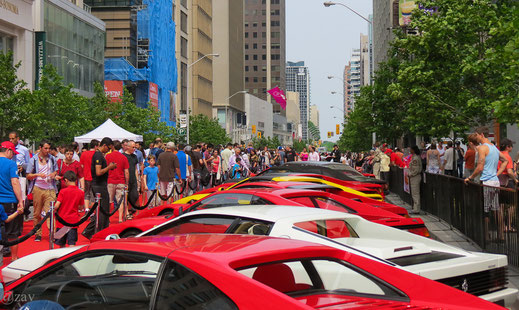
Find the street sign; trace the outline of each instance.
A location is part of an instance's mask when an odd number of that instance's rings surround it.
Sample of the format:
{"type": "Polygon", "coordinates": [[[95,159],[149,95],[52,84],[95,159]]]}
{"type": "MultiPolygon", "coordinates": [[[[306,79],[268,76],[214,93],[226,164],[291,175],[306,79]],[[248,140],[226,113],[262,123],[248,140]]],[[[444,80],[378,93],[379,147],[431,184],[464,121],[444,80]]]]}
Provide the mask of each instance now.
{"type": "Polygon", "coordinates": [[[180,114],[179,117],[180,126],[178,127],[182,128],[186,128],[187,126],[187,115],[185,114],[180,114]]]}
{"type": "Polygon", "coordinates": [[[185,128],[178,128],[177,130],[179,135],[183,136],[186,135],[186,131],[187,132],[185,128]]]}

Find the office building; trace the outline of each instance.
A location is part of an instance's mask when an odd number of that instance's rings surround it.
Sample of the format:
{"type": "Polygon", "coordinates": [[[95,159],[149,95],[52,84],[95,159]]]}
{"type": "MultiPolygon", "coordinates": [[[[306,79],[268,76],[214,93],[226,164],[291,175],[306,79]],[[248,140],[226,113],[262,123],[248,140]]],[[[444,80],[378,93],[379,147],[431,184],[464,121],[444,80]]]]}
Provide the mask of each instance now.
{"type": "Polygon", "coordinates": [[[33,19],[29,18],[32,14],[34,2],[21,0],[6,0],[0,7],[0,53],[7,53],[9,50],[13,52],[14,63],[22,63],[17,72],[18,78],[25,81],[29,88],[33,89],[34,81],[33,69],[34,67],[34,55],[33,57],[34,44],[33,19]]]}
{"type": "Polygon", "coordinates": [[[390,42],[394,39],[393,28],[398,26],[398,10],[399,0],[373,0],[373,24],[372,22],[373,30],[373,72],[376,72],[378,68],[378,64],[386,60],[387,58],[387,53],[390,47],[390,42]]]}
{"type": "Polygon", "coordinates": [[[271,0],[267,1],[249,0],[245,0],[244,17],[244,45],[245,53],[244,58],[245,62],[244,66],[245,74],[245,87],[248,92],[260,98],[272,102],[275,113],[285,114],[278,104],[266,94],[267,90],[277,86],[284,90],[286,89],[285,72],[285,63],[286,59],[285,52],[285,0],[271,0]]]}
{"type": "Polygon", "coordinates": [[[310,101],[310,83],[309,68],[304,66],[304,61],[294,62],[289,61],[286,68],[287,86],[287,91],[297,92],[299,95],[300,119],[301,129],[301,136],[304,140],[308,139],[308,128],[310,101]]]}
{"type": "Polygon", "coordinates": [[[34,2],[33,18],[35,33],[36,56],[38,60],[35,75],[35,88],[37,88],[44,65],[51,64],[55,67],[58,74],[63,77],[64,84],[72,84],[74,90],[85,96],[94,96],[94,82],[104,83],[104,63],[105,23],[91,14],[88,6],[79,6],[69,1],[59,0],[38,0],[34,2]]]}
{"type": "Polygon", "coordinates": [[[345,116],[349,114],[353,109],[351,100],[352,96],[351,94],[352,90],[351,79],[351,61],[345,66],[343,74],[344,86],[344,108],[345,116]]]}
{"type": "Polygon", "coordinates": [[[122,90],[123,86],[131,92],[137,105],[142,108],[146,108],[150,104],[157,108],[161,113],[160,120],[172,126],[176,125],[175,102],[175,95],[177,84],[177,70],[175,58],[175,24],[173,18],[173,11],[172,2],[167,0],[126,0],[122,1],[102,0],[84,0],[85,4],[90,5],[93,14],[106,21],[107,29],[107,54],[105,60],[105,89],[112,91],[122,90]]]}
{"type": "Polygon", "coordinates": [[[370,58],[370,54],[369,37],[368,35],[360,34],[360,68],[361,86],[366,86],[371,84],[370,58]]]}
{"type": "MultiPolygon", "coordinates": [[[[217,117],[221,126],[226,129],[227,134],[233,137],[240,127],[247,126],[244,102],[244,69],[243,28],[244,24],[243,5],[243,0],[228,0],[213,6],[213,51],[220,55],[213,63],[213,117],[217,117]]],[[[238,137],[234,138],[238,141],[238,137]]]]}
{"type": "Polygon", "coordinates": [[[319,110],[317,106],[316,105],[312,105],[310,108],[310,120],[318,129],[319,127],[319,110]]]}
{"type": "Polygon", "coordinates": [[[355,96],[360,95],[360,88],[362,84],[361,79],[361,49],[354,49],[351,56],[350,67],[351,65],[350,83],[351,87],[350,92],[350,102],[351,110],[353,110],[355,105],[355,96]]]}
{"type": "Polygon", "coordinates": [[[248,116],[246,120],[246,125],[244,130],[245,136],[239,137],[243,141],[249,141],[258,136],[258,132],[261,133],[261,137],[266,138],[268,137],[273,138],[273,131],[274,117],[271,104],[265,100],[249,94],[244,94],[244,105],[245,111],[248,116]],[[253,132],[253,125],[255,128],[255,132],[253,132]]]}
{"type": "Polygon", "coordinates": [[[299,93],[290,91],[287,91],[286,95],[287,99],[286,113],[287,123],[287,131],[291,133],[293,139],[297,139],[301,138],[301,134],[299,133],[300,121],[299,93]]]}
{"type": "Polygon", "coordinates": [[[368,25],[368,34],[369,54],[369,63],[370,81],[370,85],[374,84],[373,83],[374,75],[374,70],[373,49],[373,16],[371,13],[368,17],[368,18],[370,22],[368,25]]]}

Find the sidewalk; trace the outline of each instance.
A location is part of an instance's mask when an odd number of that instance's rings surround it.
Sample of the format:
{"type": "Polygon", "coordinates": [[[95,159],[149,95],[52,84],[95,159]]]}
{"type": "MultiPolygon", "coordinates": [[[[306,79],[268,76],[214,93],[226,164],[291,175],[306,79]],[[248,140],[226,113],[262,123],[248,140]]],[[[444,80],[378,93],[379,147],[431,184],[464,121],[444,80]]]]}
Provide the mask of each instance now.
{"type": "MultiPolygon", "coordinates": [[[[432,215],[423,213],[425,214],[413,215],[415,217],[421,218],[424,222],[430,233],[432,238],[438,241],[469,251],[473,251],[482,252],[482,249],[475,243],[458,230],[451,226],[446,222],[432,215]]],[[[508,268],[508,274],[510,287],[519,288],[519,269],[509,265],[508,268]]],[[[386,197],[387,202],[403,207],[410,211],[412,208],[397,195],[390,192],[386,197]]],[[[518,299],[511,309],[514,310],[519,310],[519,295],[518,299]]]]}

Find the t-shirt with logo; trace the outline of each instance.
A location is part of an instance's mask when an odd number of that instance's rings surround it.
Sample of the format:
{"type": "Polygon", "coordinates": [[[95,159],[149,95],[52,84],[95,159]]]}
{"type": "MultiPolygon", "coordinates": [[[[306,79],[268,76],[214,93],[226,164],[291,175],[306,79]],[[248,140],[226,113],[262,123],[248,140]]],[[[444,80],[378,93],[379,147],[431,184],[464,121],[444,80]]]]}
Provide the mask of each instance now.
{"type": "Polygon", "coordinates": [[[92,180],[93,184],[102,186],[106,186],[107,184],[108,176],[108,172],[99,176],[96,175],[96,165],[101,165],[101,169],[103,169],[107,167],[107,162],[104,156],[100,151],[96,151],[93,156],[92,159],[91,168],[92,180]]]}
{"type": "Polygon", "coordinates": [[[107,164],[113,162],[117,164],[117,167],[114,169],[109,171],[108,176],[108,184],[124,184],[126,183],[124,170],[129,168],[128,158],[119,152],[112,152],[106,155],[107,164]]]}

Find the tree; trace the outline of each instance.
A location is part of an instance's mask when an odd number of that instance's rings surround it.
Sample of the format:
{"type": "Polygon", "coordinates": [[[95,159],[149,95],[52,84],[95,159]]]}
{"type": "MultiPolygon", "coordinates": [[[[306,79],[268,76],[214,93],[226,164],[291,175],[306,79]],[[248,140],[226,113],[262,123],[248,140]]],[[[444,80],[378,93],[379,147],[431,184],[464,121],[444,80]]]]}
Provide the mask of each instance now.
{"type": "Polygon", "coordinates": [[[347,150],[356,152],[365,151],[371,148],[371,135],[374,125],[372,111],[373,91],[371,86],[361,88],[361,94],[355,98],[355,109],[346,117],[343,132],[337,144],[341,150],[347,150]]]}
{"type": "Polygon", "coordinates": [[[310,135],[310,139],[308,140],[317,141],[320,139],[320,131],[318,127],[311,121],[308,121],[308,131],[310,135]]]}
{"type": "Polygon", "coordinates": [[[407,34],[399,30],[389,57],[398,61],[397,81],[388,87],[393,99],[407,103],[405,121],[414,133],[441,137],[456,133],[464,132],[476,125],[488,123],[493,118],[492,104],[495,100],[494,87],[503,77],[497,68],[490,70],[487,61],[489,53],[493,53],[499,45],[499,41],[489,36],[493,29],[501,27],[500,19],[511,12],[499,7],[491,0],[482,0],[478,1],[466,0],[453,1],[449,0],[423,0],[419,2],[426,8],[437,7],[437,13],[432,13],[419,9],[414,9],[410,28],[415,30],[417,34],[407,34]]]}
{"type": "Polygon", "coordinates": [[[23,81],[18,79],[16,73],[21,64],[22,63],[13,64],[13,53],[10,51],[6,54],[0,52],[0,138],[6,138],[10,130],[16,130],[21,131],[23,128],[23,122],[28,116],[25,110],[31,98],[31,94],[29,90],[25,89],[26,83],[23,81]]]}
{"type": "Polygon", "coordinates": [[[190,117],[190,130],[189,134],[190,142],[194,143],[201,142],[210,143],[214,145],[218,145],[219,144],[224,145],[232,141],[229,136],[227,136],[225,129],[220,126],[217,119],[209,119],[206,115],[200,114],[190,117]]]}
{"type": "Polygon", "coordinates": [[[307,140],[303,140],[299,141],[298,140],[294,140],[293,145],[293,149],[297,152],[301,152],[303,149],[308,147],[308,145],[311,145],[311,142],[307,140]]]}
{"type": "Polygon", "coordinates": [[[23,124],[23,131],[24,137],[34,141],[47,140],[57,143],[68,143],[72,142],[75,136],[85,133],[85,131],[93,128],[92,120],[88,118],[90,107],[87,99],[72,90],[72,84],[68,85],[64,85],[62,77],[58,75],[55,69],[51,65],[47,65],[44,69],[42,78],[39,84],[39,89],[33,91],[31,103],[26,106],[26,115],[28,115],[23,124]]]}

